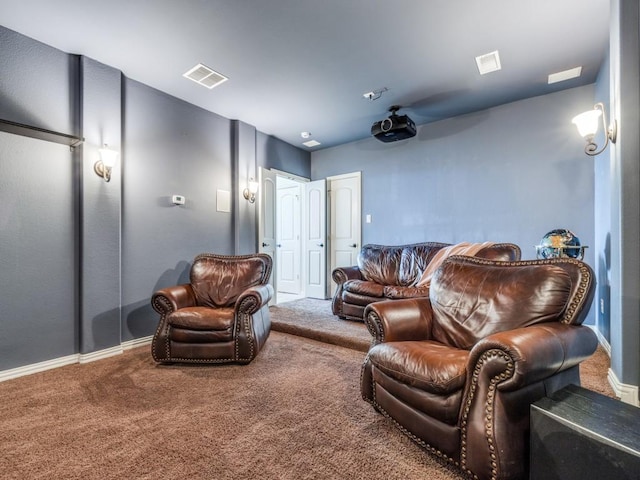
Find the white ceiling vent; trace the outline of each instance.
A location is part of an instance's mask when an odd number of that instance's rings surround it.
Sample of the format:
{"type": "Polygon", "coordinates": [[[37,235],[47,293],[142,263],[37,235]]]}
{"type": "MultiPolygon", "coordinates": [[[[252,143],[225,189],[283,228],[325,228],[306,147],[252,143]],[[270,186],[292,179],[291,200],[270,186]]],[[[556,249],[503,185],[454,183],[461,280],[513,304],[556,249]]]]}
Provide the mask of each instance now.
{"type": "Polygon", "coordinates": [[[308,147],[314,147],[320,145],[321,143],[315,140],[308,140],[310,141],[303,142],[303,146],[304,145],[308,147]]]}
{"type": "Polygon", "coordinates": [[[228,80],[228,78],[217,72],[202,64],[199,64],[183,74],[183,76],[201,85],[211,89],[228,80]]]}
{"type": "Polygon", "coordinates": [[[581,76],[582,67],[581,66],[559,72],[548,75],[548,84],[551,84],[567,80],[581,76]]]}
{"type": "Polygon", "coordinates": [[[501,70],[501,64],[499,54],[498,50],[482,55],[475,57],[479,72],[482,75],[493,72],[501,70]]]}

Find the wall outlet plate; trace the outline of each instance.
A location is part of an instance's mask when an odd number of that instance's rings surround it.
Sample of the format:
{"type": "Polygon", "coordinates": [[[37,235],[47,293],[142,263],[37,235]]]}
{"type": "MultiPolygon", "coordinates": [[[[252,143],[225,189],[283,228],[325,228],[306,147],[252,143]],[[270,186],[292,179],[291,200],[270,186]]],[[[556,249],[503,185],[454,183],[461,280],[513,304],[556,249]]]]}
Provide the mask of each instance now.
{"type": "Polygon", "coordinates": [[[185,197],[181,195],[173,195],[172,198],[172,203],[176,205],[184,205],[185,203],[185,197]]]}

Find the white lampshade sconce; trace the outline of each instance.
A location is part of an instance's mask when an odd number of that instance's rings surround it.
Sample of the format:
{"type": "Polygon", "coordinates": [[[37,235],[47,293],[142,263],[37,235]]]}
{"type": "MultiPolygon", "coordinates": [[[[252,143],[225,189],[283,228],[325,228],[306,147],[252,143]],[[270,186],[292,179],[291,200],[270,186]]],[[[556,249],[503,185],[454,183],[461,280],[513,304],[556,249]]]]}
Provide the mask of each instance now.
{"type": "Polygon", "coordinates": [[[587,141],[585,152],[587,155],[594,156],[602,153],[610,141],[615,144],[617,133],[617,125],[615,119],[608,127],[606,124],[606,117],[603,103],[598,103],[594,105],[594,109],[580,114],[574,117],[572,121],[576,126],[580,135],[587,141]],[[600,118],[602,118],[602,123],[605,134],[605,143],[599,150],[596,143],[593,141],[598,129],[600,118]]]}
{"type": "Polygon", "coordinates": [[[94,165],[94,170],[97,175],[103,178],[106,182],[110,182],[112,170],[116,163],[118,155],[117,151],[109,149],[107,144],[103,144],[103,148],[99,149],[100,159],[94,165]]]}
{"type": "Polygon", "coordinates": [[[248,187],[243,190],[243,195],[246,200],[250,203],[255,203],[256,198],[255,196],[258,191],[259,183],[255,181],[251,178],[248,183],[248,187]]]}

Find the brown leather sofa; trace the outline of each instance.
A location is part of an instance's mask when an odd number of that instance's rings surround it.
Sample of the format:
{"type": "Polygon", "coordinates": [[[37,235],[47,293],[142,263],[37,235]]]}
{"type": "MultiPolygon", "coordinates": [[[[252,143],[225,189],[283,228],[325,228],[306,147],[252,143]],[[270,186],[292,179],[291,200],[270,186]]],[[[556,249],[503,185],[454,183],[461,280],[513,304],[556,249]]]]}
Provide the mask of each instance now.
{"type": "Polygon", "coordinates": [[[253,360],[266,342],[271,327],[268,304],[273,295],[273,287],[268,283],[272,268],[272,258],[264,254],[237,256],[228,256],[207,253],[196,256],[190,271],[190,283],[162,289],[153,294],[151,301],[153,307],[160,315],[160,320],[152,342],[152,356],[157,362],[166,363],[180,362],[193,363],[235,363],[246,364],[253,360]]]}
{"type": "MultiPolygon", "coordinates": [[[[332,313],[342,319],[363,321],[364,309],[371,303],[386,300],[428,296],[428,287],[415,285],[438,251],[452,244],[434,242],[426,242],[399,246],[389,246],[370,244],[363,246],[358,255],[357,266],[341,267],[333,269],[332,276],[337,285],[332,302],[332,313]]],[[[494,260],[513,261],[520,259],[521,251],[517,245],[509,243],[496,243],[487,246],[476,253],[475,256],[494,260]]]]}
{"type": "Polygon", "coordinates": [[[406,434],[429,451],[455,464],[466,473],[477,479],[527,479],[528,463],[529,414],[531,403],[571,383],[579,384],[579,364],[596,351],[597,339],[591,328],[581,325],[591,305],[595,287],[593,270],[582,261],[566,258],[512,262],[497,262],[471,257],[453,256],[445,260],[432,279],[429,297],[373,303],[366,309],[366,324],[374,338],[361,372],[361,390],[363,398],[391,420],[406,434]]]}

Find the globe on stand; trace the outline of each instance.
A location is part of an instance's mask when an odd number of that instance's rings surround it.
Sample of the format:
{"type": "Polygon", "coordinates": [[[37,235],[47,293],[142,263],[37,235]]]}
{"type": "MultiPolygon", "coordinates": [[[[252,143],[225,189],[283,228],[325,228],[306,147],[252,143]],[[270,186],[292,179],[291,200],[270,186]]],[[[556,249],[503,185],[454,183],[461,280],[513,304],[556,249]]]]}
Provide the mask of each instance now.
{"type": "Polygon", "coordinates": [[[588,246],[582,246],[579,239],[574,233],[567,229],[554,229],[543,236],[539,245],[536,246],[536,254],[538,259],[561,258],[574,258],[582,260],[584,256],[584,250],[588,246]]]}

